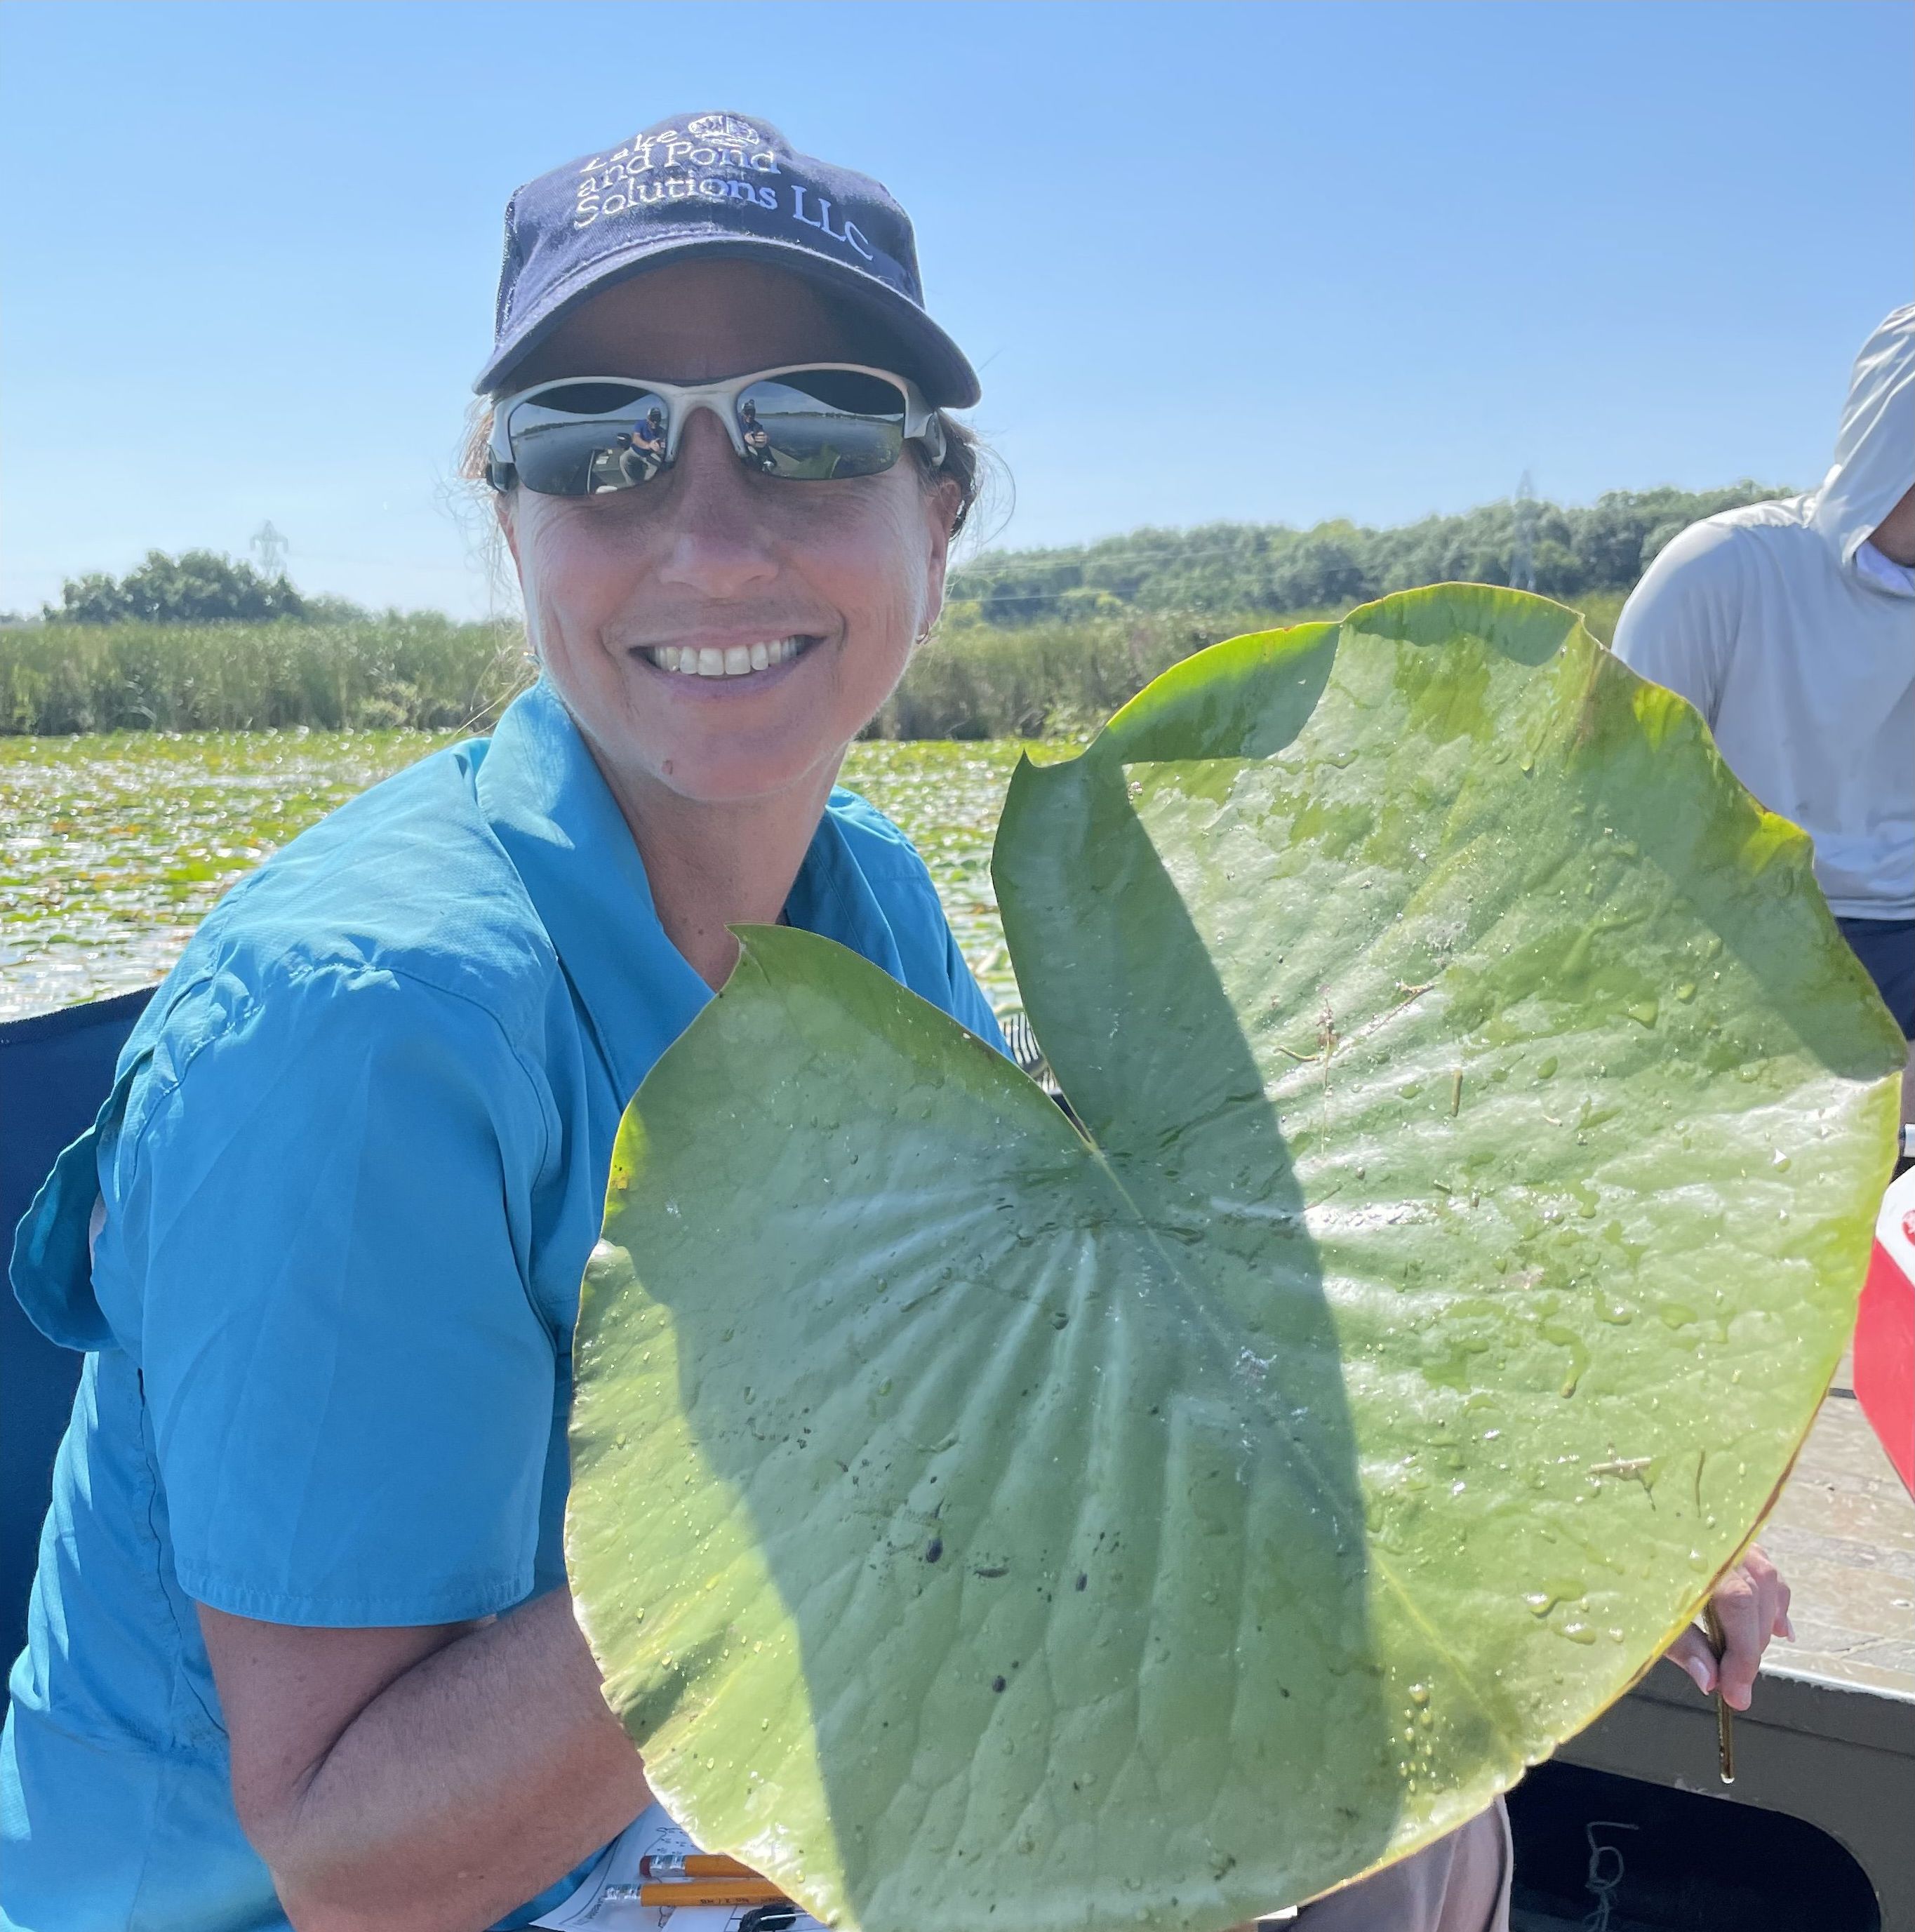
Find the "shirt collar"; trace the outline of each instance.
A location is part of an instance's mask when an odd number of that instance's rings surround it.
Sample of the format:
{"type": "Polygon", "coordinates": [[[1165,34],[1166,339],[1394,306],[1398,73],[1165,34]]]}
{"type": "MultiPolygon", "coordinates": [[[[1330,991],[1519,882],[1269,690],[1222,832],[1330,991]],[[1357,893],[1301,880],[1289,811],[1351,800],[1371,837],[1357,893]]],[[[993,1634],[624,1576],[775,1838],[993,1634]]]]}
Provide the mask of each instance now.
{"type": "MultiPolygon", "coordinates": [[[[786,902],[785,917],[791,926],[836,940],[858,952],[901,983],[906,980],[901,956],[891,922],[832,809],[827,808],[818,826],[786,902]]],[[[834,791],[832,804],[845,795],[834,791]]]]}
{"type": "MultiPolygon", "coordinates": [[[[479,805],[517,868],[592,1028],[620,1094],[632,1094],[659,1053],[701,1010],[712,992],[663,931],[637,843],[589,748],[554,691],[542,680],[514,700],[501,718],[477,775],[479,805]]],[[[837,821],[828,809],[814,836],[785,906],[789,922],[844,944],[901,981],[901,956],[890,923],[837,821]]]]}
{"type": "Polygon", "coordinates": [[[620,1094],[634,1093],[664,1040],[676,1038],[710,998],[710,990],[663,932],[638,848],[590,752],[555,692],[542,680],[516,699],[502,716],[477,776],[479,804],[517,868],[592,1028],[620,1094]]]}

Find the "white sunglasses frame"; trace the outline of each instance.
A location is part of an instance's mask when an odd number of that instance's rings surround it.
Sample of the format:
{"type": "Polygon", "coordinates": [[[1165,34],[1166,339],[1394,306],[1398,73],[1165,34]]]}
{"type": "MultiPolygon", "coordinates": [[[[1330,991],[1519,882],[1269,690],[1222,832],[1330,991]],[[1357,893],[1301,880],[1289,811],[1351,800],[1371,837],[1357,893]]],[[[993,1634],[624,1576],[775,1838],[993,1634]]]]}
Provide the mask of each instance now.
{"type": "MultiPolygon", "coordinates": [[[[749,462],[735,406],[739,395],[757,382],[811,371],[850,372],[880,379],[898,387],[905,403],[904,440],[924,441],[934,466],[943,464],[946,448],[945,430],[938,412],[907,376],[873,365],[813,361],[766,368],[714,382],[686,386],[624,375],[579,375],[553,379],[496,399],[488,445],[487,481],[496,490],[510,488],[518,479],[508,430],[511,414],[518,406],[553,390],[603,382],[643,390],[661,398],[667,405],[667,446],[660,468],[669,468],[676,462],[687,421],[695,410],[707,409],[720,421],[738,458],[749,462]]],[[[629,414],[629,407],[577,417],[580,422],[619,421],[629,414]]],[[[782,478],[781,481],[858,480],[782,478]]]]}

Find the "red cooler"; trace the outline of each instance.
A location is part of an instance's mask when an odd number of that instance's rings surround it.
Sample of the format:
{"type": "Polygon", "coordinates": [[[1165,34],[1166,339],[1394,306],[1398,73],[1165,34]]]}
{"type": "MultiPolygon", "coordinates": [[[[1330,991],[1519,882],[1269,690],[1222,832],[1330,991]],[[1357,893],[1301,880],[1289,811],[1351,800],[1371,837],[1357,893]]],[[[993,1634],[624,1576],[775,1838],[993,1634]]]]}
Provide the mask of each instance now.
{"type": "Polygon", "coordinates": [[[1853,1354],[1854,1394],[1905,1485],[1915,1492],[1915,1168],[1890,1186],[1879,1214],[1871,1262],[1858,1312],[1853,1354]]]}

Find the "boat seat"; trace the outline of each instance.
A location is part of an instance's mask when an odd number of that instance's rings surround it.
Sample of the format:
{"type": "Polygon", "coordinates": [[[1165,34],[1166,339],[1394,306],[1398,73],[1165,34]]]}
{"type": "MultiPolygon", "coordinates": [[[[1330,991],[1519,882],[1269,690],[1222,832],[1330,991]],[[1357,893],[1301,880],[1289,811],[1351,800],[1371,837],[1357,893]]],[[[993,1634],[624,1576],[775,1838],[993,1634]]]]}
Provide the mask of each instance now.
{"type": "MultiPolygon", "coordinates": [[[[13,1232],[60,1152],[88,1127],[109,1092],[118,1052],[151,994],[150,989],[0,1024],[0,1243],[10,1260],[13,1232]]],[[[56,1451],[68,1420],[83,1357],[48,1342],[29,1322],[10,1289],[0,1297],[0,1652],[9,1664],[24,1646],[28,1604],[56,1451]]]]}

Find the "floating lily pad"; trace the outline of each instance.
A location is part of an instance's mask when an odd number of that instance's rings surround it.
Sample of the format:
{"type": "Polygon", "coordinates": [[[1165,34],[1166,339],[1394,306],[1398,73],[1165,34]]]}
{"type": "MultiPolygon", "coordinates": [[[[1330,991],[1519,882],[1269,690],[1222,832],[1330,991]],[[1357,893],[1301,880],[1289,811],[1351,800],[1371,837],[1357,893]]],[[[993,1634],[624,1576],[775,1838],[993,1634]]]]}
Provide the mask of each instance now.
{"type": "Polygon", "coordinates": [[[749,1860],[828,1919],[873,1932],[1226,1926],[1330,1887],[1461,1823],[1619,1695],[1670,1641],[1744,1544],[1786,1472],[1843,1346],[1891,1153],[1902,1042],[1812,885],[1806,840],[1740,789],[1689,706],[1620,666],[1562,608],[1518,593],[1454,587],[1386,598],[1345,620],[1220,645],[1157,681],[1075,760],[1019,770],[1000,826],[994,870],[1026,1008],[1082,1131],[1029,1079],[860,958],[805,932],[754,928],[727,988],[652,1071],[626,1118],[579,1328],[568,1552],[574,1591],[607,1686],[661,1796],[703,1842],[749,1860]]]}

